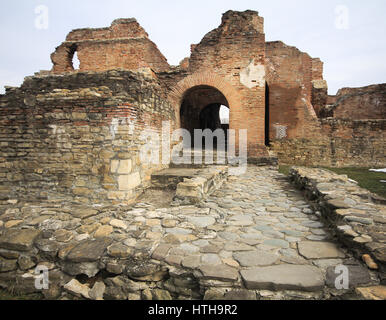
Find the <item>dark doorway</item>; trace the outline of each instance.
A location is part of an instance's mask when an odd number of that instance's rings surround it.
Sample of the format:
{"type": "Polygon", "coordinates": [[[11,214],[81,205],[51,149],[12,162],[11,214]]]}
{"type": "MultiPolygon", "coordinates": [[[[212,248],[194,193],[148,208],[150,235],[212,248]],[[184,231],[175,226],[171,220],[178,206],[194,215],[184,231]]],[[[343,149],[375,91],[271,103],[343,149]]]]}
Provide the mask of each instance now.
{"type": "Polygon", "coordinates": [[[204,130],[207,129],[214,131],[220,128],[221,128],[220,112],[221,104],[213,104],[206,106],[200,113],[199,117],[200,121],[200,129],[204,130]]]}
{"type": "Polygon", "coordinates": [[[265,144],[266,146],[270,146],[270,93],[268,84],[266,82],[265,93],[265,144]]]}
{"type": "MultiPolygon", "coordinates": [[[[228,136],[227,138],[229,126],[229,109],[221,104],[212,104],[207,106],[201,111],[199,116],[200,120],[200,128],[197,129],[205,130],[208,129],[214,132],[217,130],[222,130],[224,134],[225,140],[225,146],[227,146],[228,136]],[[228,115],[226,112],[224,109],[228,109],[228,115]]],[[[216,150],[218,144],[217,143],[217,139],[215,136],[213,146],[216,150]]],[[[205,139],[203,139],[203,146],[206,147],[205,143],[205,139]]]]}
{"type": "MultiPolygon", "coordinates": [[[[188,130],[190,132],[192,139],[192,149],[195,145],[194,136],[194,130],[199,129],[204,130],[208,129],[214,132],[219,129],[224,131],[225,139],[227,143],[227,131],[229,128],[229,111],[228,103],[224,95],[218,90],[209,86],[196,86],[186,92],[181,107],[180,112],[181,128],[188,130]],[[228,112],[224,112],[224,108],[228,110],[228,112]]],[[[217,139],[215,136],[212,147],[217,148],[217,139]]],[[[202,146],[206,147],[205,139],[203,139],[202,146]]]]}

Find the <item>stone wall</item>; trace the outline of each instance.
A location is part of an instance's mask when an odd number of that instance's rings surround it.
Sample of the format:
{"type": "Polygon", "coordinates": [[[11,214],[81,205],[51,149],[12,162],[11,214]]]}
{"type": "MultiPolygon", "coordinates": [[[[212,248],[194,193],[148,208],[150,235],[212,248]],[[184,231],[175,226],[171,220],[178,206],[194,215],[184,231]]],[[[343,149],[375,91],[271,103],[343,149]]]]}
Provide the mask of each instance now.
{"type": "Polygon", "coordinates": [[[160,133],[163,120],[171,120],[171,130],[175,124],[175,112],[163,97],[159,84],[150,72],[133,73],[126,71],[111,71],[103,73],[77,73],[64,76],[52,76],[27,78],[20,88],[9,90],[6,95],[0,97],[0,141],[1,145],[0,168],[1,194],[2,198],[46,198],[53,193],[72,196],[83,201],[99,199],[109,199],[113,201],[129,201],[136,197],[141,189],[147,185],[152,172],[165,166],[144,163],[140,161],[140,146],[146,142],[140,136],[144,129],[160,133]]]}
{"type": "Polygon", "coordinates": [[[384,205],[378,205],[373,202],[371,192],[358,187],[356,183],[348,179],[347,176],[342,176],[326,170],[294,167],[290,172],[290,178],[295,185],[304,192],[304,196],[313,202],[315,210],[319,210],[322,216],[331,228],[345,245],[353,251],[358,258],[362,258],[366,263],[370,269],[377,270],[382,284],[384,284],[386,277],[386,246],[384,242],[385,238],[385,221],[386,213],[384,205]]]}
{"type": "MultiPolygon", "coordinates": [[[[220,26],[206,34],[200,42],[191,46],[191,55],[183,60],[178,67],[170,66],[155,44],[150,41],[146,32],[135,19],[117,19],[109,28],[91,29],[80,29],[70,32],[65,41],[52,56],[53,66],[53,73],[73,72],[72,59],[76,51],[80,60],[80,70],[101,71],[118,68],[129,70],[137,70],[144,67],[149,68],[160,81],[162,91],[173,108],[176,116],[176,126],[190,130],[200,129],[200,112],[209,105],[224,105],[230,108],[230,121],[229,128],[236,130],[236,144],[238,144],[238,130],[248,129],[248,155],[251,159],[268,157],[266,146],[272,141],[274,145],[293,144],[297,147],[282,159],[295,158],[313,163],[320,157],[328,159],[329,163],[342,162],[353,152],[363,152],[363,148],[350,151],[345,137],[350,133],[344,133],[342,139],[338,133],[337,141],[329,139],[335,132],[336,125],[323,129],[318,117],[334,117],[356,120],[384,118],[384,86],[380,85],[359,89],[342,89],[335,99],[329,99],[327,82],[323,78],[323,62],[318,58],[313,58],[294,47],[289,46],[280,41],[265,42],[264,20],[257,12],[248,10],[243,12],[229,11],[223,15],[220,26]],[[339,160],[333,148],[347,149],[339,160]],[[292,157],[296,150],[302,153],[292,157]],[[326,106],[333,102],[334,106],[326,106]],[[291,143],[287,139],[295,139],[291,143]]],[[[355,137],[353,148],[362,141],[365,134],[352,132],[355,137]]],[[[346,131],[352,131],[349,125],[346,131]]]]}
{"type": "Polygon", "coordinates": [[[338,166],[359,166],[370,167],[368,166],[383,167],[386,165],[386,157],[385,153],[386,147],[386,120],[357,121],[334,119],[327,119],[322,121],[323,130],[329,138],[331,143],[330,146],[332,164],[338,166]]]}
{"type": "Polygon", "coordinates": [[[280,163],[296,164],[310,166],[329,166],[348,167],[352,166],[367,167],[384,167],[386,164],[386,158],[385,154],[386,146],[386,120],[358,121],[342,120],[332,118],[321,120],[322,134],[318,136],[316,135],[311,139],[290,139],[278,141],[273,144],[273,149],[277,152],[280,163]]]}

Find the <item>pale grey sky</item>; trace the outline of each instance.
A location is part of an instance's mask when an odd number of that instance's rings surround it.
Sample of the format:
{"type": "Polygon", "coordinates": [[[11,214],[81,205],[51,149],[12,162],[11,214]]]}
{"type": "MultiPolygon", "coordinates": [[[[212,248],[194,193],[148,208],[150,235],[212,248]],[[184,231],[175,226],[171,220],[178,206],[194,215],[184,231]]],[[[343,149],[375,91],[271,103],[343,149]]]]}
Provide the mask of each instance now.
{"type": "Polygon", "coordinates": [[[138,1],[126,0],[2,0],[0,6],[0,37],[2,41],[2,49],[0,55],[0,92],[4,92],[3,85],[21,85],[24,77],[38,71],[51,69],[50,55],[72,29],[88,27],[108,27],[114,19],[135,17],[149,34],[151,40],[155,42],[170,64],[176,65],[190,53],[190,44],[198,43],[206,33],[217,27],[221,21],[221,14],[229,10],[257,10],[265,19],[265,32],[267,41],[281,40],[288,45],[295,46],[315,57],[321,58],[325,64],[324,78],[328,81],[330,94],[335,94],[338,89],[344,87],[355,87],[386,82],[386,18],[386,0],[327,0],[323,1],[309,0],[198,0],[194,1],[176,0],[144,0],[138,1]],[[42,14],[34,11],[41,5],[48,7],[48,29],[36,28],[36,22],[42,26],[42,20],[35,20],[42,14]]]}

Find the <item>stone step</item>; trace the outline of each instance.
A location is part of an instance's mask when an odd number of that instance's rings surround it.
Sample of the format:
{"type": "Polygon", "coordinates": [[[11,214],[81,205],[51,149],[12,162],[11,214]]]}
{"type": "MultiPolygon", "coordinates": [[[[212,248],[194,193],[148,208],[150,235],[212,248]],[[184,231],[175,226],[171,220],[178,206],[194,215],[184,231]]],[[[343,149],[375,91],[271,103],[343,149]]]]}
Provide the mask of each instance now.
{"type": "Polygon", "coordinates": [[[233,161],[229,161],[227,152],[214,150],[204,150],[184,149],[184,154],[180,153],[179,157],[172,157],[170,168],[205,168],[209,166],[223,165],[227,165],[233,161]],[[183,156],[183,164],[182,162],[182,158],[183,156]]]}
{"type": "Polygon", "coordinates": [[[165,169],[155,173],[151,174],[151,179],[152,187],[161,189],[166,188],[176,190],[179,183],[184,181],[184,179],[190,179],[199,176],[200,172],[203,170],[199,168],[168,168],[170,169],[165,169]]]}
{"type": "Polygon", "coordinates": [[[169,168],[155,173],[151,175],[152,188],[159,189],[166,189],[176,190],[176,195],[179,200],[187,200],[188,202],[195,203],[203,199],[221,186],[228,176],[228,167],[224,166],[211,166],[211,167],[195,169],[193,168],[169,168]]]}
{"type": "MultiPolygon", "coordinates": [[[[240,163],[240,159],[236,156],[230,156],[227,152],[215,150],[204,150],[184,149],[184,155],[180,153],[179,157],[173,157],[169,168],[205,168],[211,166],[227,165],[232,166],[238,166],[240,163]],[[184,156],[182,164],[182,156],[184,156]]],[[[247,158],[246,161],[250,164],[261,166],[272,166],[278,165],[278,159],[276,155],[271,151],[268,156],[264,157],[252,158],[247,158]]]]}
{"type": "Polygon", "coordinates": [[[241,275],[247,289],[254,290],[274,290],[272,291],[287,290],[316,291],[323,289],[325,283],[322,272],[317,267],[302,265],[291,265],[279,265],[263,267],[258,267],[251,269],[241,271],[241,275]]]}

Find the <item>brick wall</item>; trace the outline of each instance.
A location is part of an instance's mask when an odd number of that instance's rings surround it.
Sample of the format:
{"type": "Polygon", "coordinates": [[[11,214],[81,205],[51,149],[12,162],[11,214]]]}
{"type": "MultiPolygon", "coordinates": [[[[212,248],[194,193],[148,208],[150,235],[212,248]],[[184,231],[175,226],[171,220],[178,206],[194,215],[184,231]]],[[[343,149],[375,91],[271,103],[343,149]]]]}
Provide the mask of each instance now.
{"type": "Polygon", "coordinates": [[[77,52],[80,64],[79,71],[103,71],[121,68],[128,70],[136,70],[140,68],[148,67],[158,72],[167,70],[169,66],[166,59],[153,42],[149,40],[148,35],[135,19],[118,19],[113,22],[110,28],[90,29],[80,29],[72,31],[67,37],[65,42],[62,43],[51,56],[52,61],[54,65],[52,71],[55,74],[74,71],[72,60],[75,52],[77,52]]]}
{"type": "MultiPolygon", "coordinates": [[[[265,141],[265,51],[265,37],[263,27],[264,22],[263,18],[258,16],[258,12],[250,11],[240,12],[228,11],[223,16],[221,25],[216,29],[208,33],[199,44],[193,45],[190,59],[185,59],[178,73],[183,74],[182,78],[178,74],[172,79],[169,73],[160,75],[168,84],[170,100],[174,105],[176,110],[180,109],[187,92],[195,87],[209,86],[219,91],[225,98],[230,109],[230,129],[236,130],[236,137],[239,129],[248,129],[248,149],[250,157],[267,156],[267,151],[264,145],[265,141]]],[[[219,104],[224,101],[214,101],[219,104]]]]}
{"type": "Polygon", "coordinates": [[[313,132],[312,127],[318,124],[311,119],[316,118],[313,109],[306,106],[310,106],[312,102],[312,92],[313,88],[312,79],[322,78],[322,63],[317,59],[313,59],[307,54],[302,52],[295,47],[287,46],[282,41],[266,42],[266,79],[269,89],[269,133],[271,142],[285,138],[290,139],[304,137],[307,132],[313,132]],[[305,128],[308,126],[312,128],[305,128]]]}
{"type": "Polygon", "coordinates": [[[144,163],[140,161],[140,148],[144,141],[139,138],[145,128],[160,134],[162,120],[172,120],[172,129],[175,125],[174,111],[162,95],[158,82],[147,73],[135,73],[124,71],[111,71],[103,73],[81,73],[64,76],[53,76],[28,78],[20,88],[11,90],[0,98],[0,142],[1,146],[0,161],[0,193],[3,198],[17,196],[37,199],[46,198],[55,193],[70,196],[81,201],[100,199],[109,199],[113,201],[131,201],[147,185],[152,172],[165,166],[144,163]]]}

